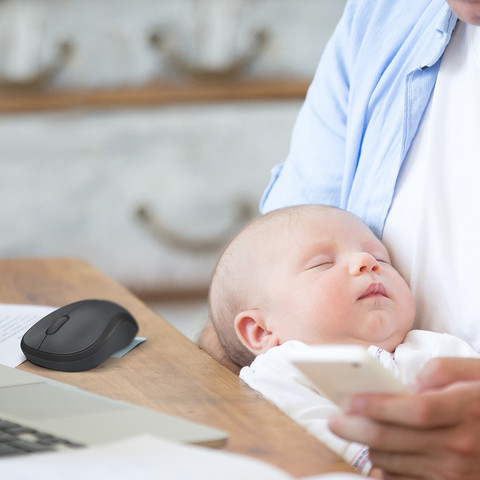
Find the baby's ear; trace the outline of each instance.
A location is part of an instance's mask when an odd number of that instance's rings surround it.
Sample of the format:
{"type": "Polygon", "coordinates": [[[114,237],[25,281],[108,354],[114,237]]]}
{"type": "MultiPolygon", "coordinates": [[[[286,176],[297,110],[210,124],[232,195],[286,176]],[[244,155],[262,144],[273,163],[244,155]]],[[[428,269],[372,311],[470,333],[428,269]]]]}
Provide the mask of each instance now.
{"type": "Polygon", "coordinates": [[[274,346],[280,345],[277,336],[266,328],[265,321],[260,310],[256,309],[243,311],[235,317],[234,324],[237,335],[240,340],[250,351],[256,355],[263,353],[274,346]]]}

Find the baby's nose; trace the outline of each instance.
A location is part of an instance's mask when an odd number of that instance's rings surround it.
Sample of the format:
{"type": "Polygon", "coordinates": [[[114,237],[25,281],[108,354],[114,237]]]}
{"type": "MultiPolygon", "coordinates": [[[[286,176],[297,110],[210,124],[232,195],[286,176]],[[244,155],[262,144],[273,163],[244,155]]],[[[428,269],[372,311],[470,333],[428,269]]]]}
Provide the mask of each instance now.
{"type": "Polygon", "coordinates": [[[364,273],[368,273],[379,269],[379,264],[377,260],[370,254],[366,252],[360,252],[352,256],[350,267],[350,275],[359,275],[364,273]]]}

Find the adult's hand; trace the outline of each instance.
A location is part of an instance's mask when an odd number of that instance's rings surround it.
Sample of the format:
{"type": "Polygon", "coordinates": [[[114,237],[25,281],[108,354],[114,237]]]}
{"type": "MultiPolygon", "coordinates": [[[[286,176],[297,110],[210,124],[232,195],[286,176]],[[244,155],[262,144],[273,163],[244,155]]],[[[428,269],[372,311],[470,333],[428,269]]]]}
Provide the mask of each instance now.
{"type": "Polygon", "coordinates": [[[238,375],[241,368],[229,358],[220,342],[219,338],[211,321],[208,321],[201,332],[200,337],[197,343],[200,348],[208,353],[216,360],[238,375]]]}
{"type": "Polygon", "coordinates": [[[370,446],[370,456],[374,465],[382,469],[385,479],[454,479],[471,480],[480,478],[480,359],[453,359],[434,359],[427,364],[419,375],[415,393],[400,395],[359,395],[353,398],[348,412],[332,416],[329,425],[334,433],[351,441],[356,441],[370,446]]]}

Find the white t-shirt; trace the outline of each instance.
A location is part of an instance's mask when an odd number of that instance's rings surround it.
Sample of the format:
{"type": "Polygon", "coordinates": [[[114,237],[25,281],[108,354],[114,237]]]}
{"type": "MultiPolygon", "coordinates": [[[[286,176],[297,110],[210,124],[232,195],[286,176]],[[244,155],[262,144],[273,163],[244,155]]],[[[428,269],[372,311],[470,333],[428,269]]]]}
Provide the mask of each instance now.
{"type": "MultiPolygon", "coordinates": [[[[367,447],[361,444],[348,442],[330,432],[327,425],[328,418],[339,409],[333,402],[329,401],[321,391],[313,387],[308,381],[289,361],[290,352],[304,350],[312,347],[297,341],[289,341],[256,357],[250,366],[241,369],[240,378],[274,404],[345,460],[349,464],[363,474],[368,474],[371,468],[367,447]]],[[[404,342],[397,347],[394,354],[374,346],[369,347],[368,351],[374,358],[405,384],[413,383],[416,375],[429,359],[441,356],[478,357],[477,353],[465,342],[451,335],[422,331],[412,331],[407,336],[404,342]]]]}
{"type": "Polygon", "coordinates": [[[466,24],[459,21],[442,60],[436,85],[430,102],[401,172],[391,209],[386,221],[383,239],[392,256],[393,263],[408,282],[414,295],[417,308],[416,328],[452,333],[469,342],[476,350],[480,352],[480,27],[466,24]]]}

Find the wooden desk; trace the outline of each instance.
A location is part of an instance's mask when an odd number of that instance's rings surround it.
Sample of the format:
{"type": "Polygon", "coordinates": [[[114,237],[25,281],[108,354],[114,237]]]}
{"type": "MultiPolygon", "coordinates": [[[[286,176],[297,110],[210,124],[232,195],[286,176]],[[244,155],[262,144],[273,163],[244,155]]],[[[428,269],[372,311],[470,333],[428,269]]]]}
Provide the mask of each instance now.
{"type": "Polygon", "coordinates": [[[86,298],[100,298],[115,301],[129,310],[138,321],[140,328],[139,335],[147,337],[147,341],[121,359],[109,359],[98,367],[87,372],[73,373],[51,371],[26,362],[18,368],[75,385],[93,392],[128,401],[213,426],[228,431],[230,435],[225,450],[255,457],[271,463],[298,477],[333,471],[352,471],[347,465],[303,429],[243,383],[237,376],[221,365],[172,327],[127,290],[82,261],[74,259],[17,259],[0,261],[0,302],[60,306],[86,298]]]}

